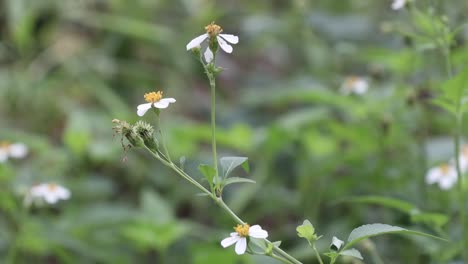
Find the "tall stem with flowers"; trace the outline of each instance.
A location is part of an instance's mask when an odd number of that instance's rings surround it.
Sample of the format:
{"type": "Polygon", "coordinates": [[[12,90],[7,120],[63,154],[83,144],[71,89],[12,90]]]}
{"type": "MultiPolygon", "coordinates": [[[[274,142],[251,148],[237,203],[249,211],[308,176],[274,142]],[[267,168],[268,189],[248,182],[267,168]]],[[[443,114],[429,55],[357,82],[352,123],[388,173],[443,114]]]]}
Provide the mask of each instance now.
{"type": "MultiPolygon", "coordinates": [[[[246,178],[230,177],[231,170],[241,167],[248,172],[249,168],[246,157],[225,157],[218,159],[216,143],[216,76],[221,73],[222,69],[216,66],[216,56],[220,47],[226,54],[233,51],[231,44],[237,44],[239,40],[237,36],[230,34],[222,34],[222,27],[212,23],[205,27],[206,32],[190,41],[185,48],[194,54],[202,66],[208,79],[211,93],[212,166],[203,164],[198,167],[207,180],[209,188],[202,185],[180,167],[173,162],[164,140],[160,122],[161,109],[165,109],[172,103],[177,101],[173,98],[164,98],[161,91],[151,92],[144,95],[145,103],[137,106],[137,114],[142,117],[152,108],[156,116],[157,134],[152,126],[140,120],[133,125],[123,121],[114,119],[114,130],[130,141],[130,146],[144,148],[156,159],[196,187],[205,195],[209,197],[222,209],[228,214],[237,225],[227,238],[223,239],[220,244],[224,248],[235,245],[235,251],[239,256],[245,253],[268,256],[283,263],[300,264],[301,262],[280,248],[281,241],[272,242],[267,239],[269,233],[258,225],[250,225],[239,217],[223,200],[223,189],[228,185],[241,182],[254,183],[254,181],[246,178]],[[202,54],[200,45],[207,40],[207,48],[202,54]]],[[[341,254],[362,259],[360,253],[351,246],[361,240],[371,236],[388,233],[408,233],[429,236],[425,234],[383,224],[374,224],[356,228],[350,235],[346,244],[334,236],[329,252],[324,254],[330,257],[330,263],[334,263],[341,254]]],[[[315,230],[311,223],[306,220],[303,225],[298,226],[296,230],[299,237],[306,238],[314,251],[319,263],[323,263],[322,258],[315,245],[315,241],[322,237],[315,234],[315,230]]]]}

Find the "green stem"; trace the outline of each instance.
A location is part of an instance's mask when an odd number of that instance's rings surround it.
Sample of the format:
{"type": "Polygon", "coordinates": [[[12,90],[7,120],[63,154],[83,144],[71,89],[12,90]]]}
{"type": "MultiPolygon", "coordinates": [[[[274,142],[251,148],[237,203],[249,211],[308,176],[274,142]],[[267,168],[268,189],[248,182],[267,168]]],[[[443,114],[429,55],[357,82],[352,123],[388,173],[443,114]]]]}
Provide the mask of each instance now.
{"type": "MultiPolygon", "coordinates": [[[[466,225],[466,216],[465,195],[463,174],[461,170],[460,163],[460,146],[462,126],[462,120],[463,114],[461,106],[462,106],[462,101],[463,96],[460,94],[456,103],[456,125],[454,138],[455,152],[455,165],[457,174],[458,182],[458,195],[460,210],[460,223],[462,230],[462,237],[461,239],[462,249],[468,248],[468,228],[466,225]]],[[[445,41],[445,37],[443,35],[443,45],[442,49],[445,59],[446,69],[449,79],[453,79],[454,75],[450,58],[450,50],[449,43],[445,41]]],[[[468,250],[462,250],[462,255],[464,260],[468,263],[468,250]]]]}
{"type": "Polygon", "coordinates": [[[315,252],[317,258],[320,264],[323,264],[323,261],[317,249],[316,248],[315,244],[313,244],[313,248],[315,252]]]}
{"type": "MultiPolygon", "coordinates": [[[[246,223],[234,213],[224,202],[221,197],[214,195],[202,185],[196,181],[173,163],[164,159],[156,153],[152,151],[148,147],[144,146],[145,149],[154,157],[163,163],[163,164],[172,169],[185,179],[194,185],[204,193],[211,197],[215,202],[217,204],[229,214],[237,223],[242,224],[246,223]]],[[[302,264],[300,262],[278,247],[274,246],[273,248],[274,252],[292,264],[302,264]]],[[[264,240],[268,243],[272,243],[266,239],[264,240]]]]}
{"type": "MultiPolygon", "coordinates": [[[[211,121],[212,143],[212,152],[213,164],[215,171],[215,177],[219,177],[218,166],[217,161],[217,157],[216,136],[216,85],[215,78],[212,74],[208,74],[211,92],[211,121]]],[[[213,65],[214,63],[214,58],[213,60],[213,65]]]]}

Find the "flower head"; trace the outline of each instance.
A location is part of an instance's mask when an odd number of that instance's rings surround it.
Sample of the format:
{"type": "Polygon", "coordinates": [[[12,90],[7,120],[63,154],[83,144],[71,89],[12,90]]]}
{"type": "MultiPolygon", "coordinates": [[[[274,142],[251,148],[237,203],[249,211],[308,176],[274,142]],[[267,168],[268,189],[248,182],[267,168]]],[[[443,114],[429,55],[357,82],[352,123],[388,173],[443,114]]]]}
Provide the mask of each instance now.
{"type": "Polygon", "coordinates": [[[213,48],[218,45],[211,45],[217,43],[226,53],[230,53],[234,50],[231,45],[227,43],[237,44],[239,40],[238,36],[230,34],[221,34],[224,30],[219,26],[213,22],[206,26],[205,31],[207,32],[193,39],[186,45],[186,49],[191,50],[194,48],[199,47],[201,43],[207,39],[209,39],[210,44],[207,48],[204,54],[205,61],[209,63],[213,60],[214,56],[214,52],[216,52],[216,48],[213,48]]]}
{"type": "Polygon", "coordinates": [[[157,91],[159,92],[155,92],[145,93],[144,98],[147,103],[138,105],[137,110],[137,115],[142,116],[153,106],[156,108],[163,109],[168,107],[170,103],[173,103],[177,101],[173,98],[163,98],[163,92],[161,91],[157,91]]]}
{"type": "Polygon", "coordinates": [[[234,227],[235,232],[230,233],[230,237],[225,238],[221,241],[221,245],[225,248],[230,246],[236,244],[235,248],[235,252],[239,255],[244,254],[247,248],[247,237],[262,238],[268,238],[268,232],[264,230],[258,225],[251,226],[247,224],[240,224],[234,227]]]}
{"type": "Polygon", "coordinates": [[[340,89],[342,93],[347,95],[350,94],[355,93],[353,94],[361,95],[367,92],[369,84],[365,78],[356,76],[351,76],[346,78],[342,85],[340,89]]]}
{"type": "Polygon", "coordinates": [[[8,158],[24,158],[28,153],[28,149],[26,145],[22,143],[12,143],[5,141],[4,142],[0,142],[0,163],[2,163],[8,160],[8,158]]]}
{"type": "Polygon", "coordinates": [[[66,188],[62,186],[52,183],[44,183],[37,185],[30,188],[29,193],[32,199],[33,198],[46,200],[45,201],[50,204],[54,204],[58,202],[56,201],[62,200],[66,200],[70,198],[71,194],[71,192],[66,188]]]}
{"type": "Polygon", "coordinates": [[[457,173],[454,167],[451,165],[445,163],[441,165],[440,166],[431,168],[427,173],[425,179],[427,184],[431,184],[438,183],[439,187],[444,190],[447,190],[451,188],[457,181],[457,173]]]}
{"type": "Polygon", "coordinates": [[[394,10],[398,10],[402,8],[406,5],[407,0],[394,0],[392,3],[391,8],[394,10]]]}

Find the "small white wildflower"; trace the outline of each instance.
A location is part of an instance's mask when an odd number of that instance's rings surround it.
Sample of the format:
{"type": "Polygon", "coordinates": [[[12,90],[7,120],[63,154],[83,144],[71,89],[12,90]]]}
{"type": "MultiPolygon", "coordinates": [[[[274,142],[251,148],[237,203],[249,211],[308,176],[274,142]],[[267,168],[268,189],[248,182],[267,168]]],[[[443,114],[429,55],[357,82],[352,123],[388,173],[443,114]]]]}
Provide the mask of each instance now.
{"type": "Polygon", "coordinates": [[[58,202],[56,201],[62,200],[66,200],[70,198],[71,194],[71,192],[66,188],[62,186],[52,183],[43,183],[38,185],[37,185],[30,188],[29,193],[32,199],[44,199],[47,203],[52,204],[54,204],[58,202]]]}
{"type": "Polygon", "coordinates": [[[353,93],[359,95],[361,95],[367,92],[369,86],[368,82],[365,78],[356,76],[349,76],[351,77],[347,77],[341,86],[340,91],[344,94],[348,95],[353,93]]]}
{"type": "Polygon", "coordinates": [[[458,157],[459,159],[460,168],[462,172],[462,173],[466,173],[468,170],[468,145],[464,145],[458,157]]]}
{"type": "Polygon", "coordinates": [[[245,253],[247,246],[247,237],[262,238],[268,238],[268,232],[264,230],[258,225],[251,226],[247,224],[240,224],[233,228],[236,232],[230,233],[230,237],[226,238],[221,241],[221,245],[225,248],[230,246],[236,243],[235,250],[236,254],[240,255],[245,253]]]}
{"type": "MultiPolygon", "coordinates": [[[[209,39],[212,41],[216,40],[221,48],[227,53],[231,53],[233,50],[232,46],[228,44],[228,42],[232,44],[237,44],[239,40],[238,36],[230,34],[220,34],[223,30],[220,26],[215,24],[213,22],[205,27],[206,33],[199,36],[193,39],[186,45],[186,49],[189,50],[200,46],[201,43],[207,39],[209,39]]],[[[209,46],[206,50],[204,53],[204,57],[207,63],[212,62],[214,55],[209,46]]]]}
{"type": "Polygon", "coordinates": [[[344,245],[344,241],[341,240],[334,236],[333,235],[331,246],[330,244],[330,249],[331,249],[335,251],[337,251],[344,245]]]}
{"type": "Polygon", "coordinates": [[[8,160],[8,158],[25,158],[28,153],[28,149],[26,145],[22,143],[21,143],[0,142],[0,163],[2,163],[8,160]]]}
{"type": "Polygon", "coordinates": [[[148,103],[138,105],[137,110],[137,112],[138,116],[142,116],[153,106],[160,109],[163,109],[168,107],[170,103],[173,103],[177,101],[173,98],[162,98],[163,94],[162,90],[157,92],[152,92],[144,94],[144,98],[148,103]]]}
{"type": "Polygon", "coordinates": [[[406,5],[407,0],[394,0],[392,3],[391,8],[394,10],[398,10],[402,8],[406,5]]]}
{"type": "Polygon", "coordinates": [[[431,168],[427,173],[425,179],[427,184],[431,184],[438,183],[439,187],[444,190],[447,190],[453,187],[453,186],[457,181],[457,173],[454,167],[451,165],[445,163],[441,165],[440,166],[431,168]]]}

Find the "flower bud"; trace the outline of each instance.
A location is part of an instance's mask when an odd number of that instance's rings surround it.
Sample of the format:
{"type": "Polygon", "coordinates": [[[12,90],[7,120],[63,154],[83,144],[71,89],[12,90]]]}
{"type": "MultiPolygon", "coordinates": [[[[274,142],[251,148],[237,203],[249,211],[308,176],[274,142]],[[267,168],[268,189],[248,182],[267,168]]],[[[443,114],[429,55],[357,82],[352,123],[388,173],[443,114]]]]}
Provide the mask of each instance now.
{"type": "Polygon", "coordinates": [[[154,137],[154,128],[149,124],[145,122],[140,120],[141,121],[137,121],[133,128],[134,133],[138,135],[143,141],[145,146],[154,151],[157,151],[158,147],[158,143],[156,139],[154,137]]]}
{"type": "Polygon", "coordinates": [[[116,124],[113,128],[114,132],[120,134],[126,138],[130,143],[133,147],[141,147],[145,144],[144,143],[143,139],[136,133],[131,125],[125,121],[121,121],[117,119],[113,119],[112,121],[115,125],[116,124]]]}

